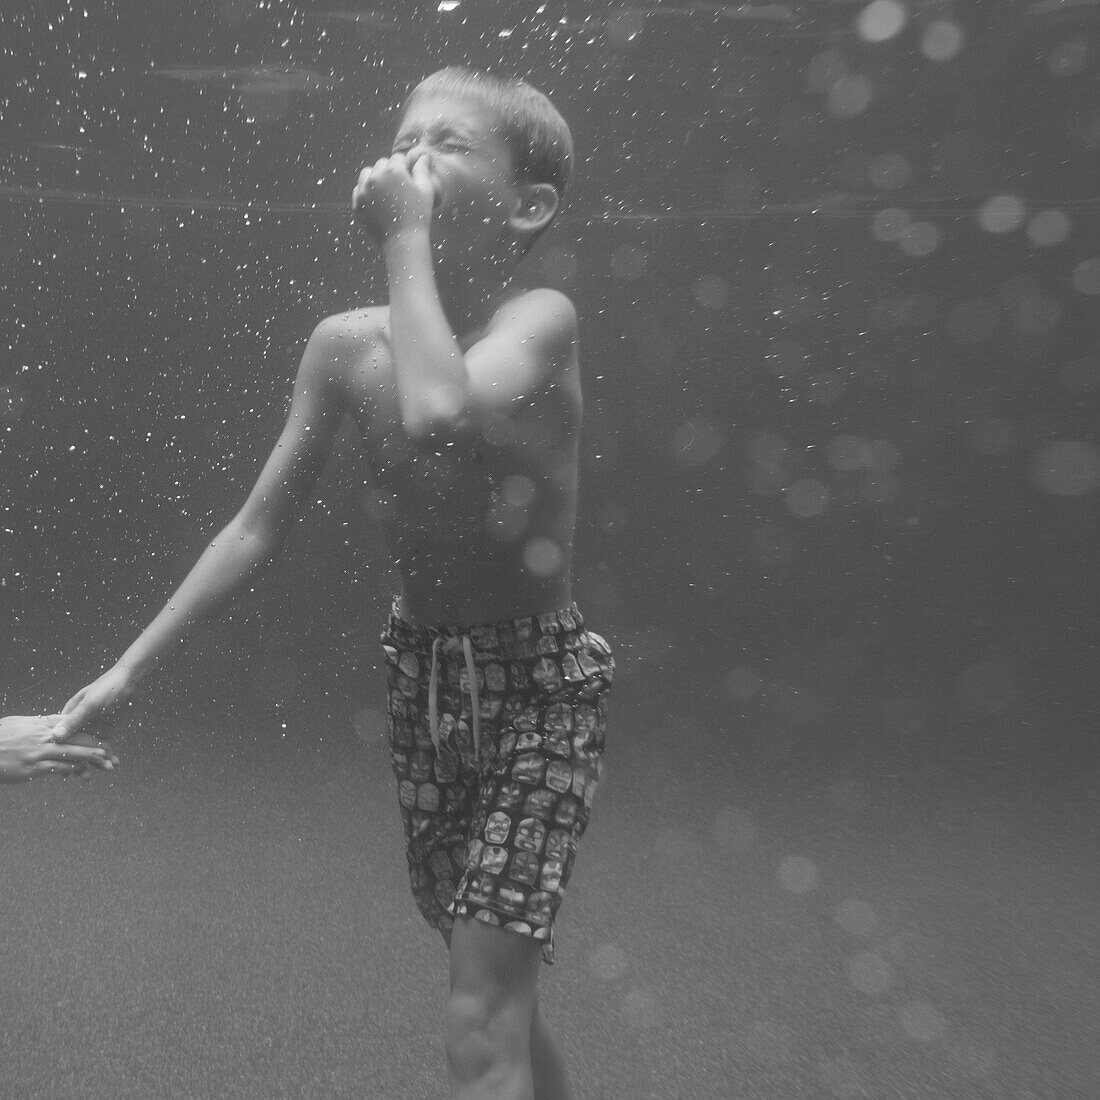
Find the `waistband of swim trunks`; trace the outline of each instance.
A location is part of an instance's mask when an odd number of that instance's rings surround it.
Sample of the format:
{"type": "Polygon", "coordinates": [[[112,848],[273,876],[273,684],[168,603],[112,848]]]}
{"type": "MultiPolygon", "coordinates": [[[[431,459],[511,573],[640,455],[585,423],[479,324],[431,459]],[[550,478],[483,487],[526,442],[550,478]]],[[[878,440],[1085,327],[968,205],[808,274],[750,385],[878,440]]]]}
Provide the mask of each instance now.
{"type": "Polygon", "coordinates": [[[553,649],[563,649],[578,641],[585,632],[584,619],[575,601],[570,607],[532,616],[494,623],[431,625],[411,622],[398,615],[399,599],[395,594],[387,624],[387,634],[402,646],[430,651],[437,636],[446,640],[464,635],[469,636],[475,649],[495,651],[506,659],[531,654],[539,639],[548,636],[553,637],[558,644],[553,649]]]}

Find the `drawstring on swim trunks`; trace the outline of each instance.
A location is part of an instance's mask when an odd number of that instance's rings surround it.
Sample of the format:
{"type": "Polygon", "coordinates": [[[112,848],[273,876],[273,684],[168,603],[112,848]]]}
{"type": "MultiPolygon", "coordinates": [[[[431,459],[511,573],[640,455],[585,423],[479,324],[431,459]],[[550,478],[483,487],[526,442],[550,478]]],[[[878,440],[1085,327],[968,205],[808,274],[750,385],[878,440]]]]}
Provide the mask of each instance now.
{"type": "MultiPolygon", "coordinates": [[[[479,727],[480,711],[477,679],[471,637],[462,634],[461,638],[465,655],[472,709],[472,726],[475,762],[479,760],[479,727]]],[[[429,715],[432,741],[438,753],[440,749],[437,692],[439,673],[438,657],[440,645],[444,640],[442,636],[437,636],[433,641],[432,662],[429,690],[429,715]]]]}

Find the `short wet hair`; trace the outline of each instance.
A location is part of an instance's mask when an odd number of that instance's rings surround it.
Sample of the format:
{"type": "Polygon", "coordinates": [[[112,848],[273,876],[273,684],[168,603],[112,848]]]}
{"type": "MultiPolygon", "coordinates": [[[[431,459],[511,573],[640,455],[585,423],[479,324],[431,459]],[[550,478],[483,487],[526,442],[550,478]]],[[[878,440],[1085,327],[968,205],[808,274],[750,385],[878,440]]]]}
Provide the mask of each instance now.
{"type": "Polygon", "coordinates": [[[453,65],[431,74],[413,88],[401,108],[402,116],[418,97],[437,93],[466,95],[477,100],[495,115],[501,136],[511,153],[515,180],[521,183],[549,183],[557,191],[559,203],[554,219],[527,241],[525,253],[556,219],[572,175],[574,154],[572,138],[568,125],[546,95],[521,79],[501,76],[488,71],[453,65]]]}

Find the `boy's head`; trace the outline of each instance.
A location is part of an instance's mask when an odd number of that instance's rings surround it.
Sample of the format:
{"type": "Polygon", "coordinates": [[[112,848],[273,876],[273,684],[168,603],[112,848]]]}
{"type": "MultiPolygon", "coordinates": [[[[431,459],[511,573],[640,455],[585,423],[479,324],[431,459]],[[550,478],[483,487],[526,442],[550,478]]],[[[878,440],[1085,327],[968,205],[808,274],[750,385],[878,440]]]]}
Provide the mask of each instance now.
{"type": "Polygon", "coordinates": [[[460,67],[449,67],[430,75],[413,89],[402,108],[393,150],[414,156],[429,153],[433,179],[437,189],[437,205],[468,224],[510,234],[519,259],[525,254],[556,218],[572,172],[573,148],[569,128],[547,97],[525,82],[460,67]]]}

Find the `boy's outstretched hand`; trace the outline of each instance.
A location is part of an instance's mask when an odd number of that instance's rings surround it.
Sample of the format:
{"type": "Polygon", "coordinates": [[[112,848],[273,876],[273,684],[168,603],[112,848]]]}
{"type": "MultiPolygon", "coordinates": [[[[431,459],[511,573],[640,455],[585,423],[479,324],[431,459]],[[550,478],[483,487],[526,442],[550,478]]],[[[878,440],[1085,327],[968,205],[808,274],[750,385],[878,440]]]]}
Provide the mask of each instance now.
{"type": "Polygon", "coordinates": [[[108,745],[89,736],[77,734],[64,743],[57,741],[54,730],[61,715],[47,716],[11,716],[0,718],[0,783],[19,783],[41,776],[78,774],[90,778],[90,769],[94,767],[110,771],[118,765],[118,761],[108,745]]]}
{"type": "Polygon", "coordinates": [[[97,727],[112,724],[117,709],[130,698],[136,687],[136,680],[131,670],[121,663],[113,666],[69,699],[56,719],[54,732],[57,740],[69,743],[73,742],[75,731],[86,725],[97,727]]]}

